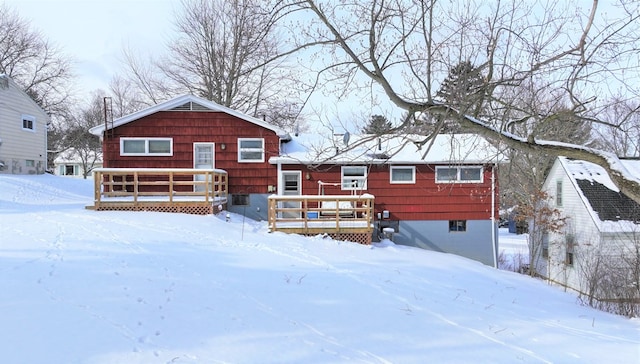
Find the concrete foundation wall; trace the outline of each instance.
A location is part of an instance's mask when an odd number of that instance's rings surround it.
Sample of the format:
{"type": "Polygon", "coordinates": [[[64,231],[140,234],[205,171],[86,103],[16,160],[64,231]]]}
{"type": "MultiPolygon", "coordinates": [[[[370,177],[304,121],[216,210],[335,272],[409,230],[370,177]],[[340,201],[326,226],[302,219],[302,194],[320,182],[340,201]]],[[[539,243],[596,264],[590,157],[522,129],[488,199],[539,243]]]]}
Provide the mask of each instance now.
{"type": "Polygon", "coordinates": [[[449,232],[449,221],[399,221],[399,232],[394,233],[393,238],[394,243],[401,245],[412,246],[435,251],[454,254],[469,258],[493,267],[496,261],[497,243],[498,227],[489,220],[468,220],[467,225],[467,230],[463,232],[449,232]],[[495,250],[493,246],[492,233],[495,240],[495,250]]]}
{"type": "MultiPolygon", "coordinates": [[[[416,247],[441,252],[454,254],[469,258],[493,267],[497,258],[494,254],[497,250],[497,239],[498,233],[497,226],[489,220],[468,220],[466,232],[449,232],[449,221],[400,221],[397,226],[399,231],[393,234],[393,240],[396,244],[416,247]],[[492,244],[492,234],[494,234],[496,245],[494,250],[492,244]]],[[[229,196],[228,210],[235,213],[242,214],[249,218],[260,221],[268,220],[268,194],[252,194],[248,196],[250,200],[249,205],[233,206],[232,201],[232,196],[229,196]]],[[[375,235],[373,240],[377,241],[375,235]]]]}

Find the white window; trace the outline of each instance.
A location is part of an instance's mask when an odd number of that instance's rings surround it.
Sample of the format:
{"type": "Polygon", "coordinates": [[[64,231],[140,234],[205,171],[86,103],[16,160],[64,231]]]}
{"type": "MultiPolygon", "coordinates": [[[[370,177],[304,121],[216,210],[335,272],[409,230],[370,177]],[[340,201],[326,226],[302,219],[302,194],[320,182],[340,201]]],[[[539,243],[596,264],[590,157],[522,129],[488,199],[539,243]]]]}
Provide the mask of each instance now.
{"type": "Polygon", "coordinates": [[[238,162],[251,163],[255,163],[264,162],[265,155],[264,140],[263,138],[238,138],[238,162]]]}
{"type": "Polygon", "coordinates": [[[416,180],[415,175],[415,166],[390,166],[390,184],[415,184],[416,180]]]}
{"type": "Polygon", "coordinates": [[[441,183],[475,183],[483,181],[483,168],[478,166],[451,167],[449,166],[445,167],[441,167],[437,166],[436,169],[436,182],[441,183]]]}
{"type": "Polygon", "coordinates": [[[22,115],[22,129],[24,130],[35,131],[36,122],[36,118],[34,116],[28,115],[22,115]]]}
{"type": "Polygon", "coordinates": [[[367,170],[365,166],[343,166],[341,173],[341,182],[342,190],[366,190],[367,186],[367,170]]]}
{"type": "Polygon", "coordinates": [[[173,156],[173,142],[172,138],[120,138],[120,156],[173,156]]]}
{"type": "Polygon", "coordinates": [[[562,207],[563,205],[563,195],[562,180],[557,180],[556,183],[556,206],[558,207],[562,207]]]}
{"type": "Polygon", "coordinates": [[[74,165],[60,165],[60,175],[76,175],[76,169],[74,165]]]}

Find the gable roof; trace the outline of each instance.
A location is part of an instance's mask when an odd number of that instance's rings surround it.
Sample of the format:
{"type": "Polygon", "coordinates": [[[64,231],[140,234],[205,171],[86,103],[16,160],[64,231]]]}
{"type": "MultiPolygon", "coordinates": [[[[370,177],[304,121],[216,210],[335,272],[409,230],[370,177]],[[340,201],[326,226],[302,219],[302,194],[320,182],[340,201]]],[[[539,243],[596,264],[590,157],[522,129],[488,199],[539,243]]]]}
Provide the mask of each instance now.
{"type": "MultiPolygon", "coordinates": [[[[603,168],[593,163],[585,161],[559,157],[558,160],[572,181],[593,218],[600,222],[600,230],[609,232],[634,230],[638,228],[635,224],[640,224],[640,205],[620,191],[613,183],[609,176],[603,168]]],[[[621,162],[625,168],[637,177],[640,177],[640,160],[623,160],[621,162]]]]}
{"type": "MultiPolygon", "coordinates": [[[[259,119],[199,97],[193,95],[187,94],[169,100],[114,120],[106,129],[112,129],[155,113],[163,111],[201,111],[222,112],[236,117],[272,131],[282,138],[287,139],[289,136],[286,131],[276,126],[259,119]]],[[[90,129],[89,132],[97,136],[101,136],[105,130],[105,125],[99,125],[90,129]]]]}
{"type": "Polygon", "coordinates": [[[282,145],[280,156],[270,158],[270,164],[354,164],[358,163],[415,164],[479,164],[503,162],[507,159],[496,147],[480,136],[473,134],[440,134],[435,137],[431,146],[429,141],[423,145],[419,144],[427,137],[420,135],[384,135],[380,136],[370,135],[345,136],[341,134],[333,137],[326,137],[317,134],[294,137],[290,141],[282,145]]]}

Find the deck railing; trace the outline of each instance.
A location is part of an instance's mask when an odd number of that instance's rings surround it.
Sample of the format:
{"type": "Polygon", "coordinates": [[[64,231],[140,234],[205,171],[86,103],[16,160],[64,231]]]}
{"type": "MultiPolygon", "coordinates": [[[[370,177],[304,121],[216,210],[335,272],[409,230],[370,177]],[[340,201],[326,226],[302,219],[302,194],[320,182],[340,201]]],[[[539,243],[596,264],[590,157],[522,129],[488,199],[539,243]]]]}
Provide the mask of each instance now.
{"type": "Polygon", "coordinates": [[[137,210],[141,209],[152,210],[155,205],[159,211],[171,210],[172,206],[186,208],[190,206],[197,206],[200,210],[204,207],[209,207],[226,204],[228,195],[227,172],[219,169],[145,168],[99,168],[94,170],[94,209],[99,210],[109,210],[113,209],[124,210],[137,210]]]}
{"type": "Polygon", "coordinates": [[[358,242],[369,243],[373,228],[374,196],[369,194],[364,194],[359,196],[345,195],[309,195],[291,196],[273,195],[268,198],[268,222],[270,231],[279,231],[307,235],[328,234],[334,236],[345,234],[360,234],[365,238],[356,238],[358,242]]]}

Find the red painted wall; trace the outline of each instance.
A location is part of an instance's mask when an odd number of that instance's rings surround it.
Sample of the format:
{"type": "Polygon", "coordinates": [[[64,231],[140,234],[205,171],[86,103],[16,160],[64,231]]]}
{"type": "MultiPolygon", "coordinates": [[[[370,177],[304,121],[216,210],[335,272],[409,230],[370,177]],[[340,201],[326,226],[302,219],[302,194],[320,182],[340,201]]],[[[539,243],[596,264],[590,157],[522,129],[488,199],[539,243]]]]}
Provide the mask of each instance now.
{"type": "MultiPolygon", "coordinates": [[[[375,196],[375,212],[390,211],[390,220],[474,220],[491,219],[491,165],[484,166],[483,183],[435,183],[435,165],[424,165],[416,166],[416,184],[390,184],[389,165],[370,166],[367,181],[367,190],[361,193],[369,193],[375,196]]],[[[329,182],[340,182],[341,174],[341,166],[321,166],[310,170],[307,166],[289,165],[283,165],[283,170],[302,170],[303,187],[302,194],[318,195],[318,181],[329,182]],[[305,179],[308,171],[310,179],[305,179]]],[[[341,191],[340,186],[334,187],[325,186],[325,194],[335,194],[342,195],[351,193],[351,191],[341,191]]],[[[496,174],[495,218],[498,218],[498,188],[496,174]]]]}
{"type": "Polygon", "coordinates": [[[193,168],[193,142],[215,142],[215,167],[228,171],[229,193],[266,193],[269,185],[277,186],[277,172],[276,167],[268,163],[269,157],[279,155],[279,137],[272,131],[225,113],[219,112],[161,111],[107,131],[103,143],[104,153],[104,166],[108,168],[193,168]],[[173,137],[173,156],[120,156],[120,137],[173,137]],[[261,163],[238,163],[237,152],[237,138],[265,138],[265,161],[261,163]],[[226,149],[222,150],[222,144],[226,144],[226,149]]]}

